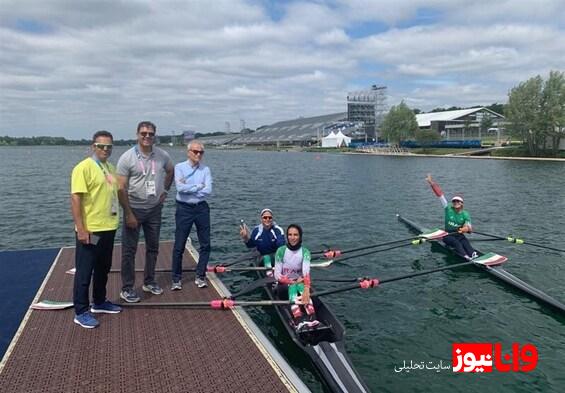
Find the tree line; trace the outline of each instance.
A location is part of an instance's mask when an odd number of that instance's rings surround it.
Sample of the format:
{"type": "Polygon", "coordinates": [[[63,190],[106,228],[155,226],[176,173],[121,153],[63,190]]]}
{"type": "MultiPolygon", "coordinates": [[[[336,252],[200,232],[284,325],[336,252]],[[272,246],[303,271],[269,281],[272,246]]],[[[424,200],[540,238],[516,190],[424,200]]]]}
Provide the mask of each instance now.
{"type": "MultiPolygon", "coordinates": [[[[512,137],[523,142],[525,153],[530,156],[557,156],[561,140],[565,137],[565,73],[558,71],[551,71],[546,81],[539,75],[520,83],[509,91],[507,104],[490,104],[487,108],[506,117],[507,129],[512,137]]],[[[399,144],[403,141],[410,140],[416,140],[425,144],[440,139],[440,135],[434,131],[419,131],[415,115],[422,112],[418,109],[411,109],[402,101],[398,106],[392,106],[381,125],[382,136],[388,140],[399,144]]],[[[492,125],[492,120],[486,115],[481,122],[480,127],[486,130],[492,125]]],[[[432,112],[470,108],[450,107],[452,108],[435,108],[432,112]]],[[[482,106],[470,107],[477,108],[482,106]]]]}
{"type": "Polygon", "coordinates": [[[506,109],[506,117],[509,123],[509,128],[513,136],[523,141],[529,154],[533,156],[558,155],[561,139],[565,137],[565,73],[558,71],[551,71],[546,81],[539,75],[531,78],[510,90],[508,103],[506,109]]]}
{"type": "MultiPolygon", "coordinates": [[[[0,136],[0,146],[34,146],[39,145],[43,146],[80,145],[88,145],[92,144],[92,140],[90,139],[70,140],[63,137],[43,136],[33,137],[20,137],[0,136]]],[[[135,144],[136,140],[114,140],[114,145],[128,145],[135,144]]]]}
{"type": "MultiPolygon", "coordinates": [[[[46,136],[28,137],[22,137],[0,136],[0,146],[34,146],[41,145],[41,146],[88,145],[92,144],[92,139],[83,139],[77,140],[67,139],[63,137],[46,136]]],[[[121,139],[113,141],[115,145],[132,145],[138,142],[134,139],[123,140],[125,139],[121,139]]],[[[208,134],[196,133],[194,138],[198,139],[207,136],[216,136],[225,135],[225,132],[214,132],[208,134]]],[[[173,141],[173,135],[158,135],[159,141],[161,143],[168,143],[173,141]]]]}

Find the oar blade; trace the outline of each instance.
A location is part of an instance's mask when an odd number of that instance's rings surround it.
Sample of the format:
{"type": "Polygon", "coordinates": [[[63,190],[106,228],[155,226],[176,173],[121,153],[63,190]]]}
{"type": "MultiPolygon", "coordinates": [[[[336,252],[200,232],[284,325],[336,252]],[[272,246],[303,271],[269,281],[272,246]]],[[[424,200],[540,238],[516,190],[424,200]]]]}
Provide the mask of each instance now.
{"type": "Polygon", "coordinates": [[[490,266],[495,266],[500,265],[508,260],[508,258],[504,256],[491,252],[488,253],[483,255],[477,258],[473,259],[473,263],[481,265],[490,266]]]}
{"type": "Polygon", "coordinates": [[[440,239],[448,235],[449,234],[445,231],[437,228],[420,234],[419,237],[428,240],[435,240],[440,239]]]}
{"type": "Polygon", "coordinates": [[[310,266],[314,268],[323,268],[328,267],[335,261],[331,260],[327,260],[327,261],[316,262],[312,262],[310,266]]]}
{"type": "Polygon", "coordinates": [[[38,302],[31,305],[31,308],[37,310],[60,310],[67,309],[73,307],[73,302],[57,301],[47,300],[43,300],[38,302]]]}

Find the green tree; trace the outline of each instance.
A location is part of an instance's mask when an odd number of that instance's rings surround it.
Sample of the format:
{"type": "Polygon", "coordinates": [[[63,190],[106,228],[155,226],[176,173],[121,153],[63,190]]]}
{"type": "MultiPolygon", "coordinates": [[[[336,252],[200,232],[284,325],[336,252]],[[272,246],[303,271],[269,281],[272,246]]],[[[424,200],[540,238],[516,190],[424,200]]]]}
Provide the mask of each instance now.
{"type": "Polygon", "coordinates": [[[557,156],[561,139],[564,137],[565,127],[565,73],[557,71],[551,71],[549,77],[545,83],[542,95],[542,102],[544,115],[542,120],[545,137],[551,142],[550,147],[552,155],[557,156]]]}
{"type": "Polygon", "coordinates": [[[504,108],[504,104],[494,103],[492,104],[486,107],[486,108],[496,113],[504,115],[505,110],[504,108]]]}
{"type": "Polygon", "coordinates": [[[519,84],[510,91],[506,112],[507,119],[510,123],[511,134],[524,142],[530,155],[537,156],[548,154],[556,155],[558,151],[560,142],[564,136],[565,118],[565,76],[563,72],[551,71],[549,77],[545,82],[539,75],[519,84]]]}
{"type": "Polygon", "coordinates": [[[416,134],[416,140],[422,147],[425,152],[433,143],[438,142],[441,138],[438,132],[437,132],[433,130],[424,130],[422,131],[418,131],[416,134]]]}
{"type": "Polygon", "coordinates": [[[483,117],[481,119],[480,124],[480,128],[482,132],[486,132],[489,128],[491,128],[493,124],[493,120],[489,113],[484,113],[483,117]]]}
{"type": "Polygon", "coordinates": [[[399,144],[403,141],[412,138],[414,138],[419,128],[414,112],[402,101],[398,106],[393,106],[385,117],[381,126],[382,132],[382,136],[388,140],[399,144]]]}

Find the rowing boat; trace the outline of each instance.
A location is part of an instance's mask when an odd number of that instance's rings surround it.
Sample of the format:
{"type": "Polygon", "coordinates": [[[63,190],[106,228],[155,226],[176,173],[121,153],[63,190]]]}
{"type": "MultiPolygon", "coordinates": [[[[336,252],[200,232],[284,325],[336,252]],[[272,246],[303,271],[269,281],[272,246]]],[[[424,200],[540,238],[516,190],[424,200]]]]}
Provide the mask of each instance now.
{"type": "MultiPolygon", "coordinates": [[[[325,382],[332,392],[340,393],[353,392],[369,392],[369,390],[354,367],[345,350],[344,344],[345,328],[326,304],[314,294],[312,299],[316,312],[316,318],[321,323],[317,327],[302,329],[297,333],[288,305],[276,306],[275,309],[289,335],[300,350],[309,357],[321,374],[325,382]]],[[[280,300],[277,296],[275,285],[272,281],[263,287],[271,300],[280,300]]],[[[265,272],[256,272],[263,280],[265,272]]]]}
{"type": "MultiPolygon", "coordinates": [[[[560,311],[565,312],[565,305],[542,291],[523,281],[505,270],[501,265],[495,266],[490,266],[479,264],[475,264],[473,265],[484,270],[488,273],[501,280],[513,287],[529,295],[533,298],[540,302],[551,306],[560,311]]],[[[397,215],[398,219],[405,224],[412,230],[419,233],[429,232],[430,230],[400,215],[397,215]]],[[[441,247],[451,252],[459,258],[464,259],[461,255],[457,254],[453,249],[441,241],[434,241],[441,247]]],[[[485,254],[474,248],[480,257],[485,254]]]]}

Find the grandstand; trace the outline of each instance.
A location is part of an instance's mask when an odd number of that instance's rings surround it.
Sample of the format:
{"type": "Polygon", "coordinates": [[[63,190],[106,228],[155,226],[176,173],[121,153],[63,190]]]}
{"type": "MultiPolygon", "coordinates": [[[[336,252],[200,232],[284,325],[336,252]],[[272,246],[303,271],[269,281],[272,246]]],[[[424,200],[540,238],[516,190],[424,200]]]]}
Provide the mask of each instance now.
{"type": "Polygon", "coordinates": [[[353,123],[347,122],[347,113],[336,113],[327,115],[283,121],[259,128],[253,133],[242,135],[232,141],[231,144],[242,145],[296,145],[307,146],[315,144],[332,129],[336,130],[340,123],[344,133],[351,132],[357,129],[353,123]]]}

